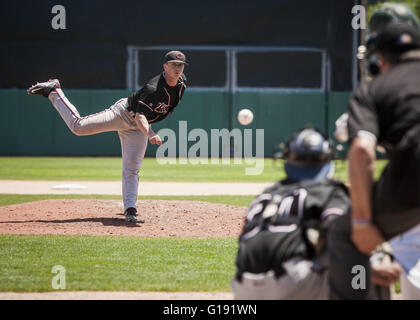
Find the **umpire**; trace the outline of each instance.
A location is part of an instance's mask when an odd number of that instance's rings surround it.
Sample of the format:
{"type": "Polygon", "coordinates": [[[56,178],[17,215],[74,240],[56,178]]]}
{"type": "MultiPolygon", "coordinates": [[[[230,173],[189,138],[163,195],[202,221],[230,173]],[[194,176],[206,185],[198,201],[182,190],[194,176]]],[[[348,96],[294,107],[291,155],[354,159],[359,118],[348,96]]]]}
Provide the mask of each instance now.
{"type": "MultiPolygon", "coordinates": [[[[343,219],[336,224],[329,240],[336,244],[331,256],[330,282],[331,288],[331,298],[336,299],[364,299],[368,297],[368,291],[370,275],[368,255],[380,244],[386,240],[392,241],[397,236],[407,232],[419,236],[420,228],[420,44],[420,35],[416,29],[407,24],[391,23],[386,26],[368,46],[369,55],[375,55],[380,74],[369,83],[362,83],[352,96],[349,103],[349,112],[348,126],[350,143],[349,156],[349,178],[351,185],[352,213],[351,219],[343,219]],[[374,182],[376,151],[376,145],[382,146],[387,152],[389,162],[378,181],[374,182]],[[366,271],[366,286],[354,287],[352,269],[356,265],[363,265],[366,271]],[[345,236],[351,237],[354,246],[345,236]]],[[[405,247],[404,270],[410,276],[410,268],[414,268],[420,257],[420,248],[415,245],[405,247]]],[[[411,278],[414,283],[420,279],[411,278]]]]}

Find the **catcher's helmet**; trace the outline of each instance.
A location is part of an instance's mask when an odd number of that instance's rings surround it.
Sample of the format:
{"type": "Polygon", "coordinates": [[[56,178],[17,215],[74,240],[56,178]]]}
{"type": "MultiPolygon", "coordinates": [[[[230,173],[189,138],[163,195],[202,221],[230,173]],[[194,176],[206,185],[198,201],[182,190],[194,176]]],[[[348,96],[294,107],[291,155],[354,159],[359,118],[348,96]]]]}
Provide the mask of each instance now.
{"type": "Polygon", "coordinates": [[[306,128],[295,133],[286,142],[283,152],[283,157],[286,161],[285,170],[289,178],[296,181],[307,179],[315,180],[319,180],[332,177],[334,173],[334,163],[331,161],[334,156],[334,150],[333,143],[319,130],[311,128],[306,128]]]}
{"type": "Polygon", "coordinates": [[[368,67],[370,74],[374,76],[379,73],[379,68],[377,58],[374,54],[377,50],[377,42],[378,36],[382,33],[384,29],[391,24],[404,24],[409,25],[418,32],[420,32],[420,23],[415,14],[407,5],[399,3],[391,3],[383,3],[378,9],[374,11],[369,21],[368,29],[368,35],[366,43],[366,50],[368,61],[368,67]]]}

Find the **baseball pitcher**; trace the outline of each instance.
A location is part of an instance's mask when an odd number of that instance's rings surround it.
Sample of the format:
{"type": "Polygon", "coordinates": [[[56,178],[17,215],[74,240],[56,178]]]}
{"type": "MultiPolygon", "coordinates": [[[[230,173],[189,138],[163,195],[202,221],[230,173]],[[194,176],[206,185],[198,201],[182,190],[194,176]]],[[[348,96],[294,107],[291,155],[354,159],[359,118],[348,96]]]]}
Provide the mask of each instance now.
{"type": "Polygon", "coordinates": [[[148,140],[153,144],[162,145],[161,138],[152,129],[152,124],[164,119],[173,112],[181,100],[186,88],[186,78],[183,73],[184,67],[187,63],[185,55],[179,51],[170,51],[164,56],[163,72],[152,79],[138,91],[127,98],[120,99],[113,105],[107,109],[96,114],[81,117],[77,109],[66,97],[61,88],[59,81],[56,79],[34,85],[27,90],[29,95],[39,94],[48,98],[73,133],[80,136],[97,134],[102,132],[117,131],[121,142],[123,164],[122,169],[122,189],[125,219],[129,222],[145,222],[137,219],[136,203],[138,192],[138,175],[145,153],[148,140]]]}

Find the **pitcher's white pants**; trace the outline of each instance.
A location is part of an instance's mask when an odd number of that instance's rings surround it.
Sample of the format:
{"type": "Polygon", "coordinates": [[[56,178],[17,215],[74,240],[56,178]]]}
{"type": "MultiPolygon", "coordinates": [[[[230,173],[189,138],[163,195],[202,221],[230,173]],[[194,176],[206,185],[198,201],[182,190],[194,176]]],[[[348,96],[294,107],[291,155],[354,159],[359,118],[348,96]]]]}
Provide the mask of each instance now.
{"type": "Polygon", "coordinates": [[[79,113],[75,106],[70,103],[61,89],[56,89],[50,93],[49,98],[55,108],[59,113],[71,131],[75,134],[80,136],[97,134],[102,132],[117,131],[121,141],[122,157],[122,190],[124,206],[124,210],[130,207],[136,207],[138,191],[138,175],[145,153],[147,147],[148,139],[137,127],[134,121],[127,110],[127,98],[121,99],[109,108],[99,113],[84,117],[80,117],[79,113]]]}

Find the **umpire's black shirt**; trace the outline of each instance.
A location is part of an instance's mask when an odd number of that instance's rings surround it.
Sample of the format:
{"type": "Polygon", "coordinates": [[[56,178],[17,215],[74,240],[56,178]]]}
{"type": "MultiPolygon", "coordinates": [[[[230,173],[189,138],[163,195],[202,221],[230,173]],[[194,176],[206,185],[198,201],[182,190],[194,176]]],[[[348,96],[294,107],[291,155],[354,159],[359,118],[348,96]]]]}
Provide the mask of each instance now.
{"type": "MultiPolygon", "coordinates": [[[[373,204],[374,213],[399,212],[420,207],[420,59],[417,58],[401,62],[386,72],[380,75],[369,83],[361,84],[351,97],[349,104],[349,120],[348,125],[350,141],[360,134],[364,133],[376,137],[378,144],[385,147],[390,161],[378,182],[375,186],[373,204]]],[[[416,215],[420,217],[420,212],[416,215]]]]}
{"type": "Polygon", "coordinates": [[[351,141],[361,130],[372,133],[377,139],[379,144],[384,146],[389,150],[396,147],[409,129],[416,125],[420,125],[420,60],[408,61],[399,64],[393,68],[377,77],[372,82],[363,84],[356,90],[351,99],[349,105],[349,134],[351,141]]]}
{"type": "Polygon", "coordinates": [[[173,111],[180,101],[186,88],[186,78],[184,74],[178,79],[178,83],[173,87],[168,86],[163,73],[152,79],[138,91],[128,97],[128,110],[134,113],[139,113],[145,116],[149,123],[154,123],[163,120],[173,111]]]}

